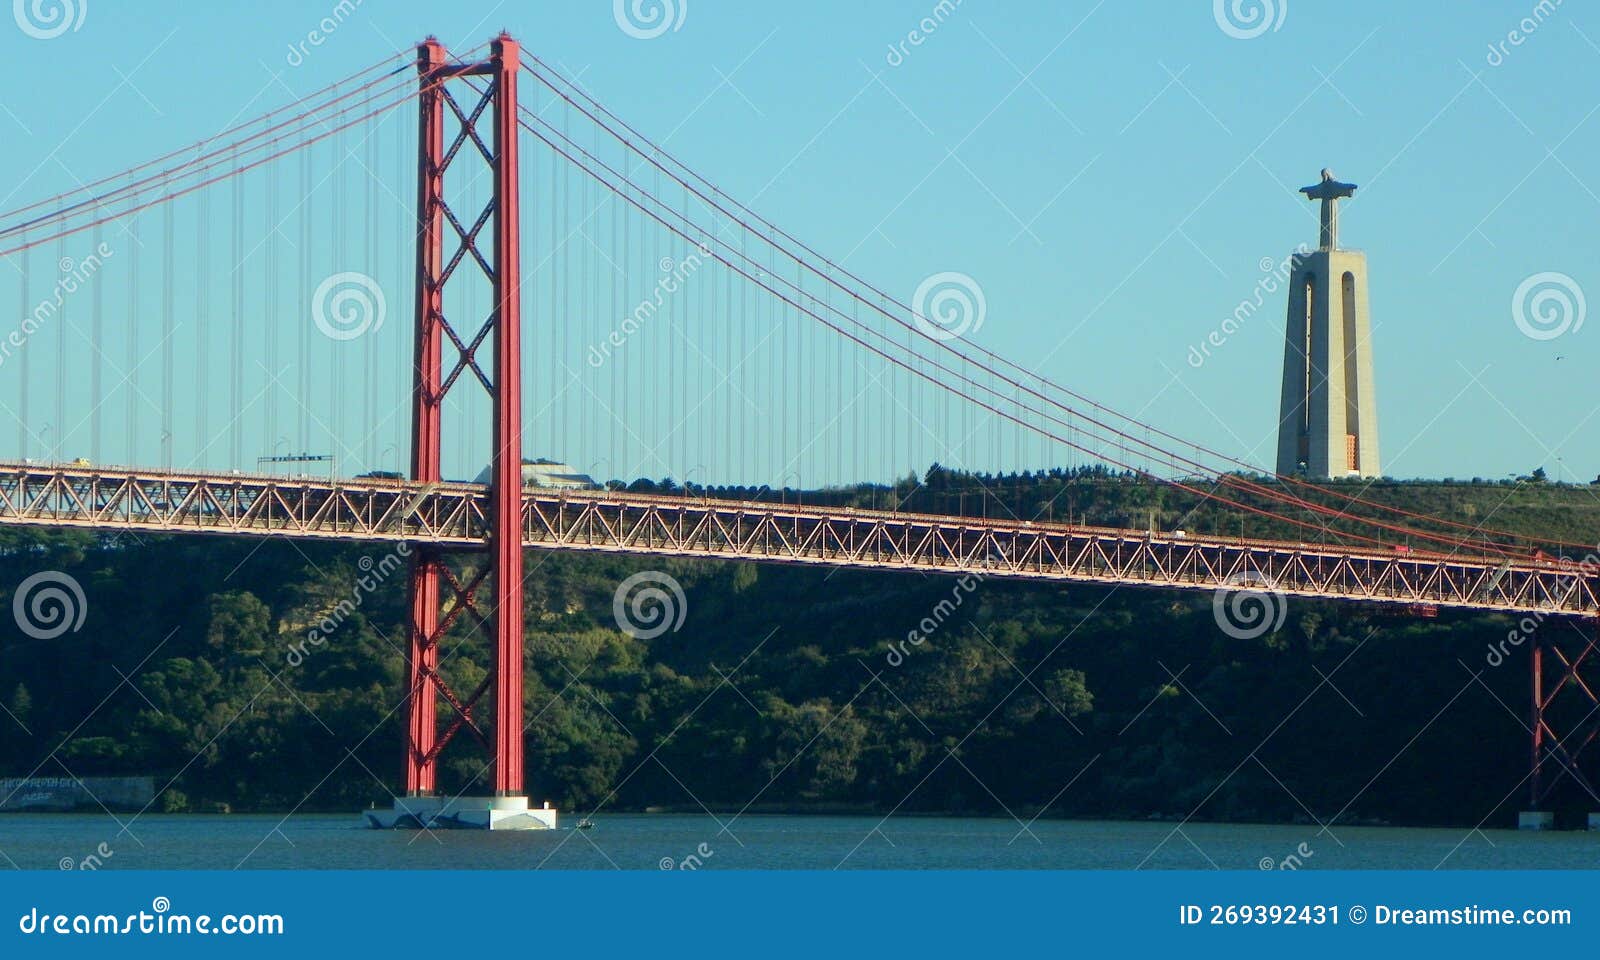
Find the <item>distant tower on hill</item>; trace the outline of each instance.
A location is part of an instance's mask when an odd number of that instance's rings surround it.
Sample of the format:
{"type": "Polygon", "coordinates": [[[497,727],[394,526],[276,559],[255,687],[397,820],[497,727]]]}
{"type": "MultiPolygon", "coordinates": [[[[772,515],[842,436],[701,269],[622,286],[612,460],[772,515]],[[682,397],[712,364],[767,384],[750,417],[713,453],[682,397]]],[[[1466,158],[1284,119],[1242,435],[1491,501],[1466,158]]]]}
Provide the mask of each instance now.
{"type": "Polygon", "coordinates": [[[1380,475],[1377,407],[1374,386],[1366,260],[1364,253],[1338,247],[1338,201],[1353,195],[1356,185],[1336,181],[1330,170],[1323,169],[1320,182],[1299,191],[1321,203],[1320,249],[1293,257],[1290,275],[1276,473],[1316,478],[1375,477],[1380,475]]]}

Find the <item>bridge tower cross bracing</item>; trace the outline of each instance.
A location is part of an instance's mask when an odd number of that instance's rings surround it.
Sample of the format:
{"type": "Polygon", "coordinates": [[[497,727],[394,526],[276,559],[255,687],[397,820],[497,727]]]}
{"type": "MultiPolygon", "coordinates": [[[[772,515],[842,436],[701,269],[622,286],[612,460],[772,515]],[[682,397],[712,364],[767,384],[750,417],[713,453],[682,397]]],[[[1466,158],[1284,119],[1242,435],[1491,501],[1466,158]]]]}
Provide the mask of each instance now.
{"type": "Polygon", "coordinates": [[[1529,722],[1530,752],[1527,808],[1519,814],[1519,826],[1525,829],[1550,829],[1556,825],[1558,812],[1566,816],[1579,806],[1588,809],[1588,829],[1600,828],[1600,785],[1595,754],[1600,743],[1600,653],[1600,622],[1592,618],[1559,617],[1534,623],[1529,653],[1531,686],[1529,722]]]}

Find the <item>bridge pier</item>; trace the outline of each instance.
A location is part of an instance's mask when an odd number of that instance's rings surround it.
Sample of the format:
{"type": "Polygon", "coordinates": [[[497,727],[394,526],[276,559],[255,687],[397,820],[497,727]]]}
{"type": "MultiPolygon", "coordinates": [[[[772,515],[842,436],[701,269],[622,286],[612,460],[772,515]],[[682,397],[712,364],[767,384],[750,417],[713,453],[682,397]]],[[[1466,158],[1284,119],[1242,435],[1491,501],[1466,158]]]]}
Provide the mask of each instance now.
{"type": "Polygon", "coordinates": [[[364,817],[369,826],[381,829],[485,829],[495,831],[557,829],[558,813],[548,802],[538,808],[531,807],[525,797],[464,797],[408,796],[395,799],[391,810],[373,809],[365,812],[364,817]]]}
{"type": "MultiPolygon", "coordinates": [[[[1519,830],[1549,830],[1557,827],[1556,788],[1567,787],[1567,794],[1593,810],[1600,809],[1600,794],[1582,762],[1588,749],[1600,738],[1600,695],[1584,670],[1600,661],[1600,620],[1570,618],[1536,626],[1530,648],[1530,758],[1528,808],[1518,813],[1519,830]],[[1546,654],[1552,659],[1547,673],[1546,654]]],[[[1600,829],[1600,813],[1590,812],[1587,818],[1587,829],[1600,829]]]]}

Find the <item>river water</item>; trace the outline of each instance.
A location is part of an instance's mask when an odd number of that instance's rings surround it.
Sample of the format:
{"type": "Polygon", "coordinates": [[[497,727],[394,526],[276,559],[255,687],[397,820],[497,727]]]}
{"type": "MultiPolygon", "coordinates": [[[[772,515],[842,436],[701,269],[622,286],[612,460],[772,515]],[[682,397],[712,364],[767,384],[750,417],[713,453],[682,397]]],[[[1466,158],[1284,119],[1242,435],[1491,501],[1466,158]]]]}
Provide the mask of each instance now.
{"type": "Polygon", "coordinates": [[[1282,826],[1141,822],[1055,821],[901,817],[892,818],[808,816],[600,815],[589,830],[573,830],[568,817],[562,830],[518,833],[377,831],[362,827],[354,815],[144,815],[122,827],[107,815],[11,815],[0,815],[0,866],[27,869],[393,869],[924,869],[1275,869],[1284,864],[1299,869],[1590,869],[1600,866],[1600,833],[1349,827],[1282,826]]]}

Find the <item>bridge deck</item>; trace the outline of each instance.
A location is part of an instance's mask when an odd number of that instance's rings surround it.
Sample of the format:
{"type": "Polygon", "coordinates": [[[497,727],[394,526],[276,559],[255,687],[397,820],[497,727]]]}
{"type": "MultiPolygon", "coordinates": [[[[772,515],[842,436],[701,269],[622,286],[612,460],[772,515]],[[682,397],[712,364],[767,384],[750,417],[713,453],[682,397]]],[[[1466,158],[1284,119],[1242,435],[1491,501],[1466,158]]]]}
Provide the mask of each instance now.
{"type": "MultiPolygon", "coordinates": [[[[1487,558],[1039,523],[618,493],[529,489],[524,496],[522,529],[528,547],[977,574],[988,577],[1210,590],[1246,585],[1290,595],[1367,602],[1590,616],[1599,614],[1593,571],[1565,561],[1509,562],[1487,558]]],[[[426,484],[368,479],[330,481],[230,474],[178,474],[116,468],[0,463],[0,524],[172,533],[198,533],[369,541],[412,541],[467,547],[484,545],[488,500],[484,486],[455,483],[426,484]]]]}

